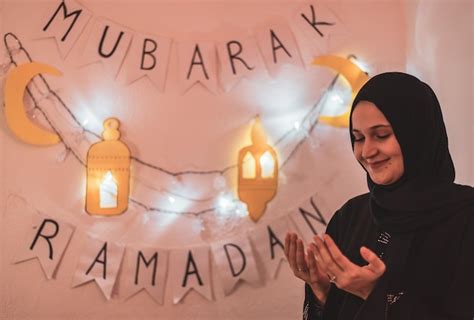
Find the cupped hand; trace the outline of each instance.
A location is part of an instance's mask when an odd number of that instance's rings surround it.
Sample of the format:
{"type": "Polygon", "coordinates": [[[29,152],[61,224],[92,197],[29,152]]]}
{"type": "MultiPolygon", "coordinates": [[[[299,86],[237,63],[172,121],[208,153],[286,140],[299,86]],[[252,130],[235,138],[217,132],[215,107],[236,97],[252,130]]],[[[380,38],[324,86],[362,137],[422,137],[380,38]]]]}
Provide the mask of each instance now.
{"type": "Polygon", "coordinates": [[[365,300],[370,295],[378,280],[385,272],[385,265],[381,259],[372,251],[365,247],[360,247],[360,255],[369,263],[361,267],[353,263],[343,254],[329,235],[325,235],[321,238],[317,234],[314,238],[314,242],[310,244],[310,248],[314,250],[317,262],[323,273],[327,274],[330,279],[338,288],[351,293],[365,300]]]}
{"type": "Polygon", "coordinates": [[[315,258],[315,253],[312,248],[308,248],[307,254],[305,255],[304,245],[302,240],[294,233],[287,233],[285,239],[285,254],[291,268],[295,276],[308,283],[317,299],[323,304],[325,303],[330,286],[330,282],[328,277],[319,266],[315,258]]]}

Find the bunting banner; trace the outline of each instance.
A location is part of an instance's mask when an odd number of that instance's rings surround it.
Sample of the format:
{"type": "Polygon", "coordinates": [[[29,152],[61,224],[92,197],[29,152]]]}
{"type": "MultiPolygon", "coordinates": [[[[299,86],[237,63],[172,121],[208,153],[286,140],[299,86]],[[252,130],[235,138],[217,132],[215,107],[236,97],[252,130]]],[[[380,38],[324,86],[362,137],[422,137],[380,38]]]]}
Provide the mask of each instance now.
{"type": "Polygon", "coordinates": [[[223,90],[227,92],[239,82],[244,77],[248,78],[264,70],[263,62],[260,56],[255,38],[244,33],[242,33],[230,38],[225,42],[221,42],[216,45],[220,64],[220,79],[223,90]]]}
{"type": "Polygon", "coordinates": [[[172,40],[166,37],[149,35],[135,34],[132,41],[129,52],[127,54],[119,74],[118,80],[126,84],[129,84],[145,76],[162,92],[164,91],[168,64],[168,62],[171,50],[172,40]]]}
{"type": "Polygon", "coordinates": [[[194,84],[199,83],[201,84],[212,92],[216,94],[218,93],[217,86],[217,75],[215,47],[213,43],[203,42],[198,43],[190,41],[183,41],[178,44],[178,54],[180,90],[184,92],[190,89],[194,84]]]}
{"type": "Polygon", "coordinates": [[[95,281],[103,293],[107,300],[111,299],[114,287],[117,277],[123,255],[124,247],[112,242],[103,241],[87,236],[85,240],[79,259],[75,273],[72,286],[76,287],[91,281],[95,281]]]}
{"type": "Polygon", "coordinates": [[[297,209],[292,211],[289,215],[297,227],[299,232],[305,241],[307,243],[311,242],[315,234],[324,234],[328,222],[330,218],[326,212],[326,218],[323,214],[318,205],[316,201],[316,195],[313,195],[309,200],[300,205],[297,209]]]}
{"type": "Polygon", "coordinates": [[[173,294],[173,303],[175,304],[179,303],[190,290],[193,289],[209,300],[213,301],[213,296],[210,273],[210,265],[209,246],[200,246],[191,248],[176,250],[172,251],[170,257],[170,283],[173,294]]]}
{"type": "Polygon", "coordinates": [[[212,245],[212,249],[218,273],[222,283],[225,295],[229,295],[234,289],[237,283],[241,280],[253,285],[258,285],[261,283],[256,264],[249,240],[245,237],[239,237],[217,242],[212,245]]]}
{"type": "Polygon", "coordinates": [[[120,296],[126,300],[142,290],[146,291],[153,299],[157,304],[163,304],[168,262],[168,251],[154,248],[138,247],[127,247],[125,254],[120,278],[119,287],[120,296]]]}
{"type": "Polygon", "coordinates": [[[32,216],[32,224],[24,238],[27,241],[18,248],[17,255],[13,262],[17,263],[37,258],[48,280],[53,278],[74,231],[72,226],[57,219],[48,217],[41,215],[32,216]]]}
{"type": "Polygon", "coordinates": [[[178,79],[180,91],[183,94],[199,83],[213,93],[218,95],[220,86],[224,92],[228,92],[244,77],[249,77],[266,69],[274,77],[284,64],[300,65],[308,65],[317,54],[325,54],[328,49],[329,43],[338,37],[344,39],[348,37],[347,29],[333,11],[321,4],[314,1],[302,4],[295,13],[289,17],[290,24],[275,20],[263,27],[227,36],[225,41],[200,41],[173,39],[163,36],[155,36],[160,30],[153,30],[149,32],[138,32],[102,17],[96,16],[75,0],[57,0],[48,7],[37,29],[39,38],[54,37],[62,57],[66,58],[75,47],[82,50],[79,67],[102,61],[107,73],[121,82],[130,84],[142,78],[148,78],[159,91],[165,91],[168,66],[171,54],[176,54],[178,58],[178,79]],[[75,45],[82,36],[86,37],[84,46],[75,45]],[[309,56],[300,52],[306,47],[311,47],[309,56]]]}
{"type": "MultiPolygon", "coordinates": [[[[75,288],[94,280],[106,299],[110,300],[117,293],[118,297],[125,301],[143,291],[159,305],[164,304],[165,290],[171,291],[173,304],[181,303],[189,291],[195,291],[210,301],[214,301],[214,290],[210,279],[215,267],[225,296],[229,295],[237,290],[239,282],[244,282],[254,287],[266,284],[261,272],[265,271],[269,279],[276,279],[282,262],[286,260],[284,253],[284,241],[286,233],[295,231],[295,227],[306,242],[311,241],[313,234],[323,234],[331,215],[323,200],[314,195],[287,214],[256,227],[246,233],[199,246],[169,249],[137,245],[128,245],[100,238],[83,231],[74,231],[74,227],[60,220],[39,213],[32,217],[32,224],[26,228],[23,242],[19,244],[18,252],[13,259],[13,263],[23,263],[37,257],[47,278],[52,280],[70,241],[82,241],[82,246],[74,245],[80,250],[73,255],[78,257],[71,287],[75,288]],[[214,264],[213,268],[211,262],[211,252],[214,264]]],[[[10,209],[7,204],[6,213],[10,209]]]]}
{"type": "Polygon", "coordinates": [[[290,229],[287,217],[283,217],[276,220],[265,226],[257,227],[252,233],[252,240],[258,252],[271,279],[275,279],[280,265],[282,261],[287,261],[284,253],[285,235],[290,229]]]}
{"type": "Polygon", "coordinates": [[[256,33],[257,40],[267,68],[271,75],[275,76],[284,64],[291,64],[299,66],[302,66],[302,61],[296,41],[289,26],[283,23],[273,23],[259,30],[256,33]]]}
{"type": "Polygon", "coordinates": [[[311,2],[304,3],[295,13],[291,20],[291,23],[296,30],[300,31],[301,35],[315,48],[317,55],[321,55],[328,54],[328,49],[331,41],[333,43],[335,38],[339,38],[343,40],[349,37],[348,29],[338,16],[326,6],[316,1],[309,1],[311,2]]]}
{"type": "Polygon", "coordinates": [[[81,57],[81,65],[88,65],[97,62],[102,62],[107,72],[114,78],[116,78],[128,48],[132,39],[132,32],[126,28],[115,23],[104,19],[97,18],[94,19],[89,38],[87,42],[81,57]]]}
{"type": "Polygon", "coordinates": [[[48,8],[45,13],[38,28],[40,30],[39,37],[53,37],[58,47],[58,49],[63,59],[67,57],[75,43],[79,38],[92,17],[92,13],[77,2],[73,0],[70,0],[59,3],[55,2],[48,4],[48,8]]]}

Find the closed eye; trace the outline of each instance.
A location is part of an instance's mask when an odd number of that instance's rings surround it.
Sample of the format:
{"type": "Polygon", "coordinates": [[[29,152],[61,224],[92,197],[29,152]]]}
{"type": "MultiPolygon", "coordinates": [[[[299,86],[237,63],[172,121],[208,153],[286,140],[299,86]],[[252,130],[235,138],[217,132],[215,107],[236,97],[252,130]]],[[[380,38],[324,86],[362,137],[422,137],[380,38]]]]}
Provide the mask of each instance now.
{"type": "Polygon", "coordinates": [[[391,134],[387,134],[385,135],[377,135],[376,137],[381,140],[383,140],[389,137],[391,134]]]}

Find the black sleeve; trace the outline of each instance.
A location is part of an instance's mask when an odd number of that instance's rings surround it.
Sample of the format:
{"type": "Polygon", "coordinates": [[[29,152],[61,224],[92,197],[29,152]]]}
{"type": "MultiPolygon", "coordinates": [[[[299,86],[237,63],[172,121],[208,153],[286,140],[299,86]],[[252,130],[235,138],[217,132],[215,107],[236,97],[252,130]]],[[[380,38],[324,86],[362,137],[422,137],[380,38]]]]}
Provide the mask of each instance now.
{"type": "Polygon", "coordinates": [[[365,301],[363,299],[357,298],[357,299],[361,300],[361,306],[354,319],[354,320],[375,319],[387,319],[388,307],[387,297],[388,289],[385,274],[378,280],[376,285],[365,301]]]}
{"type": "Polygon", "coordinates": [[[314,296],[314,295],[310,286],[306,283],[305,284],[305,297],[303,311],[303,320],[321,320],[322,318],[323,311],[323,307],[317,300],[314,296]]]}
{"type": "Polygon", "coordinates": [[[465,226],[464,235],[459,255],[458,254],[459,259],[456,265],[454,278],[448,291],[447,296],[443,308],[447,314],[454,319],[474,319],[474,237],[474,218],[471,216],[465,226]]]}

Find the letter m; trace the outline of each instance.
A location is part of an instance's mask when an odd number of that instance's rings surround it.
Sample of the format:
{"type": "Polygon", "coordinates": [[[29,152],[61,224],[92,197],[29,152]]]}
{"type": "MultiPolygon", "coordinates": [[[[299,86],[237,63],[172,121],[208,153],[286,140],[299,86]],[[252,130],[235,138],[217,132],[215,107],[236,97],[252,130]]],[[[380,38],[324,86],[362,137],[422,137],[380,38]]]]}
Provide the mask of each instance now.
{"type": "Polygon", "coordinates": [[[61,10],[62,10],[63,16],[63,21],[65,21],[71,17],[73,15],[73,19],[70,24],[63,36],[62,35],[61,41],[65,41],[65,40],[72,29],[77,20],[82,12],[82,9],[80,9],[73,11],[69,13],[68,12],[66,5],[64,1],[62,1],[46,25],[44,26],[43,31],[46,31],[50,26],[53,21],[61,10]]]}

